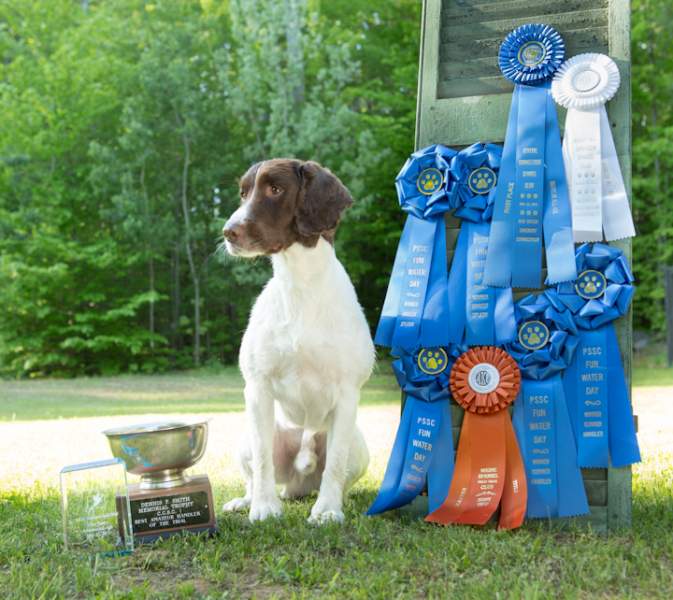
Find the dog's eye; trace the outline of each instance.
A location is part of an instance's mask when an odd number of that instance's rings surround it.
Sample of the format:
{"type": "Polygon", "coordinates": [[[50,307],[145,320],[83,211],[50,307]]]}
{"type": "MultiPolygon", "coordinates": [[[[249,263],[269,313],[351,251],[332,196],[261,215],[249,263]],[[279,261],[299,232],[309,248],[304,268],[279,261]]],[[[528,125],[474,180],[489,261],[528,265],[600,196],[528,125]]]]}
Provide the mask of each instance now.
{"type": "Polygon", "coordinates": [[[240,189],[239,193],[241,198],[245,198],[246,194],[246,192],[242,189],[240,189]]]}
{"type": "Polygon", "coordinates": [[[276,196],[283,192],[282,188],[272,184],[268,188],[270,195],[276,196]]]}

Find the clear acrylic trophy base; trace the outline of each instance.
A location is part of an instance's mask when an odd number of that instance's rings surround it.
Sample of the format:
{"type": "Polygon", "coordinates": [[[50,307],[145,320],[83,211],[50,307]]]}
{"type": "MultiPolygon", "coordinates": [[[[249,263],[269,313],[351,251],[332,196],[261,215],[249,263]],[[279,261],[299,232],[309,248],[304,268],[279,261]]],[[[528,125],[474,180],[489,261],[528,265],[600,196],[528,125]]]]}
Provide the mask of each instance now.
{"type": "Polygon", "coordinates": [[[132,553],[134,545],[131,524],[128,518],[130,512],[126,470],[125,463],[119,458],[71,465],[62,468],[60,476],[64,543],[67,550],[88,552],[97,556],[118,556],[132,553]]]}

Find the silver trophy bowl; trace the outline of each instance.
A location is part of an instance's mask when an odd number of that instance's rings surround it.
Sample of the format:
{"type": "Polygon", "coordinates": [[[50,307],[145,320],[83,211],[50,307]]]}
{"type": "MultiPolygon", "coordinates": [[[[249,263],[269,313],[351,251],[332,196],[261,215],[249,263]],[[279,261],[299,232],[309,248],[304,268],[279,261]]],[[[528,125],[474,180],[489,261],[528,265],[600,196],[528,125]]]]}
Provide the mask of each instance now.
{"type": "Polygon", "coordinates": [[[125,463],[128,472],[141,477],[140,489],[159,489],[177,487],[189,482],[183,471],[198,462],[204,454],[208,432],[208,421],[200,421],[167,421],[142,424],[105,430],[103,433],[107,436],[113,456],[122,459],[125,463]]]}

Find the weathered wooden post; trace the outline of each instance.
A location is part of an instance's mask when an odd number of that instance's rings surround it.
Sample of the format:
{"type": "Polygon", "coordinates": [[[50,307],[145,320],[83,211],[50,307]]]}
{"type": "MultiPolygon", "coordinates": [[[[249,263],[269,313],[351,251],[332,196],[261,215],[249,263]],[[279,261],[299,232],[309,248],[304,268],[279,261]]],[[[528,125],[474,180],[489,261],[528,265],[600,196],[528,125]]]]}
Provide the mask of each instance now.
{"type": "MultiPolygon", "coordinates": [[[[526,23],[546,23],[557,29],[565,40],[568,57],[584,52],[607,53],[618,64],[622,82],[618,93],[608,106],[609,118],[626,185],[629,192],[631,183],[630,34],[629,0],[457,0],[424,0],[423,7],[415,145],[419,148],[438,142],[456,148],[478,141],[503,142],[513,85],[503,77],[497,65],[499,44],[512,29],[526,23]]],[[[631,468],[583,470],[592,515],[581,520],[591,523],[594,529],[603,531],[631,525],[631,468]]],[[[631,364],[631,316],[616,322],[625,371],[630,388],[631,364]]],[[[458,221],[450,217],[447,221],[447,244],[451,260],[460,225],[458,221]]],[[[454,405],[454,439],[457,440],[463,411],[454,405]]],[[[618,244],[630,261],[631,241],[618,244]]],[[[561,114],[558,122],[565,122],[561,114]]]]}
{"type": "Polygon", "coordinates": [[[663,271],[665,286],[665,310],[666,318],[667,340],[667,363],[669,367],[673,366],[673,267],[669,266],[665,266],[663,271]]]}

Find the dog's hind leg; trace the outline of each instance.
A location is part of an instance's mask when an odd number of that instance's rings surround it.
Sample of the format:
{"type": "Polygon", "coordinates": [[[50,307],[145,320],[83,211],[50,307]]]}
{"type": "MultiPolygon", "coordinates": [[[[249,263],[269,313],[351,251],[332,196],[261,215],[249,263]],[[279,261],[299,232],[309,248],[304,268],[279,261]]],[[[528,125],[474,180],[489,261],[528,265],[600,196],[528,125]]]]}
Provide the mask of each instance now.
{"type": "Polygon", "coordinates": [[[296,499],[308,496],[319,488],[325,463],[326,441],[326,434],[322,432],[316,432],[309,430],[302,430],[300,446],[291,462],[291,466],[287,469],[290,474],[281,494],[282,499],[296,499]]]}
{"type": "Polygon", "coordinates": [[[369,464],[369,452],[363,435],[359,428],[356,426],[351,442],[346,473],[346,478],[344,488],[344,493],[352,487],[366,472],[369,464]]]}
{"type": "Polygon", "coordinates": [[[245,496],[232,499],[223,505],[222,510],[226,512],[230,512],[247,510],[250,506],[252,499],[252,453],[249,441],[246,436],[245,442],[241,448],[238,456],[239,466],[244,476],[246,491],[245,496]]]}

